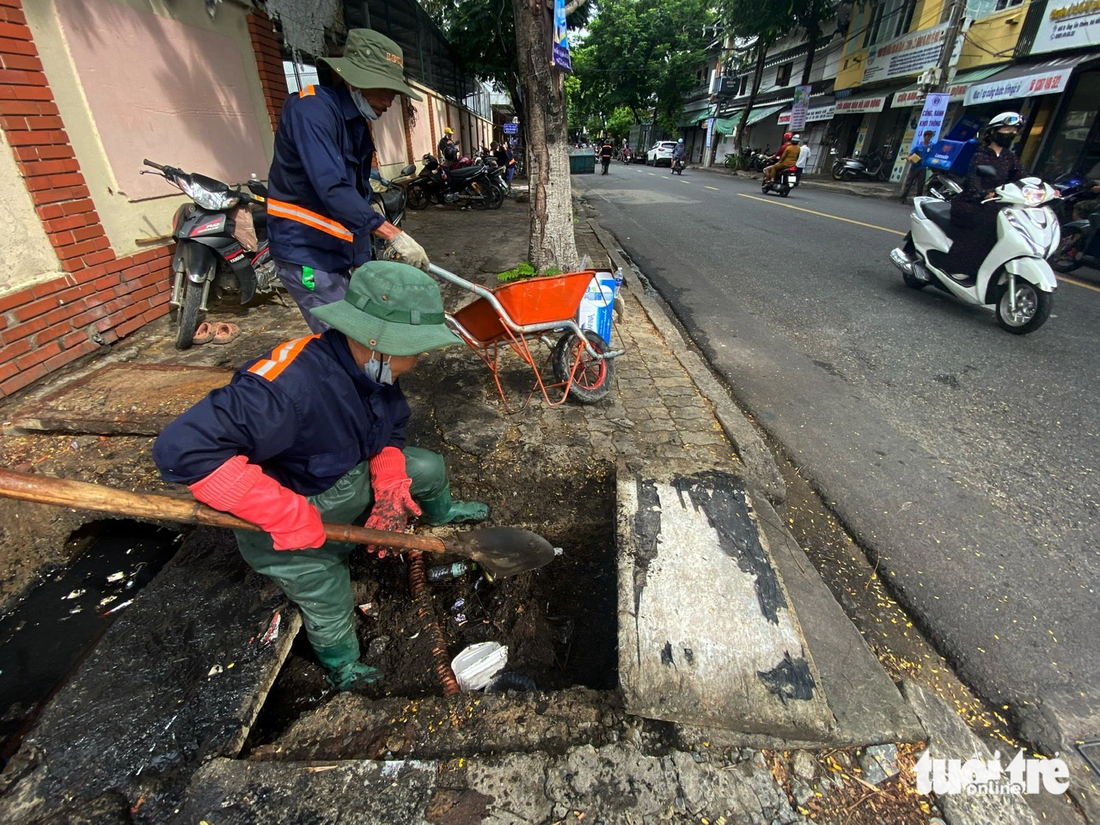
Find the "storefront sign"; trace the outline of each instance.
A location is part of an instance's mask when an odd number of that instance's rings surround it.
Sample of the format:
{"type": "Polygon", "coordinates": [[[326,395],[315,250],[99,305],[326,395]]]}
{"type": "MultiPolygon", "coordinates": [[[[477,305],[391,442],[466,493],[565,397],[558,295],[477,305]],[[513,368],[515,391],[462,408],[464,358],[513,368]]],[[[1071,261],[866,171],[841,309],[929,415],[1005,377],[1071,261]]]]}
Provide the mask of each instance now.
{"type": "Polygon", "coordinates": [[[1100,0],[1077,0],[1077,2],[1059,2],[1051,0],[1037,31],[1031,50],[1033,54],[1070,49],[1094,47],[1100,45],[1100,0]]]}
{"type": "Polygon", "coordinates": [[[807,123],[830,120],[834,117],[836,107],[833,103],[826,106],[810,108],[807,113],[807,123]]]}
{"type": "Polygon", "coordinates": [[[554,0],[554,37],[552,45],[552,53],[553,63],[566,71],[571,71],[571,60],[569,52],[565,6],[564,0],[554,0]]]}
{"type": "MultiPolygon", "coordinates": [[[[920,73],[939,64],[943,45],[951,23],[947,22],[935,27],[907,34],[869,49],[861,84],[920,73]]],[[[957,63],[963,38],[960,34],[955,43],[950,63],[957,63]]]]}
{"type": "Polygon", "coordinates": [[[835,115],[841,115],[871,112],[879,112],[883,110],[885,105],[886,96],[879,96],[875,97],[869,97],[839,100],[835,105],[835,115]]]}
{"type": "Polygon", "coordinates": [[[974,84],[967,90],[964,100],[967,105],[1029,97],[1062,92],[1066,88],[1073,70],[1073,65],[1059,70],[1042,72],[1035,74],[999,81],[995,78],[988,82],[974,84]]]}
{"type": "MultiPolygon", "coordinates": [[[[916,89],[910,89],[895,94],[891,104],[891,108],[907,108],[923,104],[925,94],[916,89]]],[[[951,103],[963,100],[970,83],[961,83],[950,86],[947,92],[951,103]]]]}
{"type": "Polygon", "coordinates": [[[518,124],[514,123],[504,123],[502,126],[502,130],[504,134],[518,134],[518,124]]]}
{"type": "Polygon", "coordinates": [[[791,114],[790,125],[793,130],[800,130],[805,127],[811,89],[810,85],[800,85],[793,88],[793,100],[791,114]]]}

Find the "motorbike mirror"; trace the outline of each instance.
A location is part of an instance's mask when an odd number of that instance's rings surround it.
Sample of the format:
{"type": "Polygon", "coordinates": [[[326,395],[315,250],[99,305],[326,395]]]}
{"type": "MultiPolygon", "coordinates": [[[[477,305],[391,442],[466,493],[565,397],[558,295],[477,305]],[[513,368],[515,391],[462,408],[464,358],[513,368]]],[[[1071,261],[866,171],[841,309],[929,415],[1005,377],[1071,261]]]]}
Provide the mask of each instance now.
{"type": "Polygon", "coordinates": [[[980,177],[989,178],[997,177],[997,172],[994,167],[987,165],[980,165],[976,168],[976,172],[980,177]]]}

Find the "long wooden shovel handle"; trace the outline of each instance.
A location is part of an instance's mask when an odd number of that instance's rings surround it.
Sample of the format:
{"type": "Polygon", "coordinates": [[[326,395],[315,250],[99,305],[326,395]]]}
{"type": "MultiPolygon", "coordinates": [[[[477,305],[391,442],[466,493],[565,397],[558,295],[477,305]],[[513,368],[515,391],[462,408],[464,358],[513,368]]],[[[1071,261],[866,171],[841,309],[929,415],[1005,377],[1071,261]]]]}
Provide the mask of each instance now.
{"type": "MultiPolygon", "coordinates": [[[[35,502],[103,512],[130,517],[140,517],[185,523],[257,531],[263,529],[253,523],[213,509],[194,501],[153,494],[130,492],[100,485],[0,470],[0,496],[35,502]]],[[[441,553],[447,550],[443,541],[437,538],[390,531],[384,531],[344,524],[324,524],[326,537],[331,540],[382,546],[399,549],[441,553]]]]}

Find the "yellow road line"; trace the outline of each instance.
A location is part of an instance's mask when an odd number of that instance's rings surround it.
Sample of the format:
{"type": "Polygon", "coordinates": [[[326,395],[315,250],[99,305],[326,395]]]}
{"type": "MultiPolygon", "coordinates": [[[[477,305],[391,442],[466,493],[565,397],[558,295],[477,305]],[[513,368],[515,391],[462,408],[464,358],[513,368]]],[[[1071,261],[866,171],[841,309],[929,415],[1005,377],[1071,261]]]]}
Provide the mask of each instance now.
{"type": "Polygon", "coordinates": [[[705,188],[715,191],[722,191],[716,187],[705,185],[705,188]]]}
{"type": "Polygon", "coordinates": [[[738,193],[739,196],[812,214],[827,218],[849,223],[886,232],[904,237],[906,233],[901,231],[842,217],[837,216],[780,202],[775,199],[745,194],[746,193],[738,193]]]}
{"type": "Polygon", "coordinates": [[[1100,292],[1100,287],[1080,281],[1076,279],[1061,275],[1057,275],[1057,279],[1060,283],[1064,282],[1072,284],[1076,286],[1091,290],[1096,292],[1100,292]]]}

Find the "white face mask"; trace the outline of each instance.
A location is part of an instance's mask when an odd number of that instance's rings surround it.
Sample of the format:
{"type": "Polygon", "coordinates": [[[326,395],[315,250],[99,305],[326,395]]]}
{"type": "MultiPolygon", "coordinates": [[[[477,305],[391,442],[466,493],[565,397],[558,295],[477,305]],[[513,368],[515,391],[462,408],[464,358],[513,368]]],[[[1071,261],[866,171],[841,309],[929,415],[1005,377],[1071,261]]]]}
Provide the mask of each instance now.
{"type": "Polygon", "coordinates": [[[364,374],[370,379],[381,384],[392,385],[394,381],[391,370],[389,355],[383,360],[380,354],[374,352],[371,357],[363,366],[364,374]]]}
{"type": "Polygon", "coordinates": [[[375,121],[378,117],[359,89],[353,88],[349,86],[349,90],[351,98],[362,115],[369,121],[375,121]]]}

